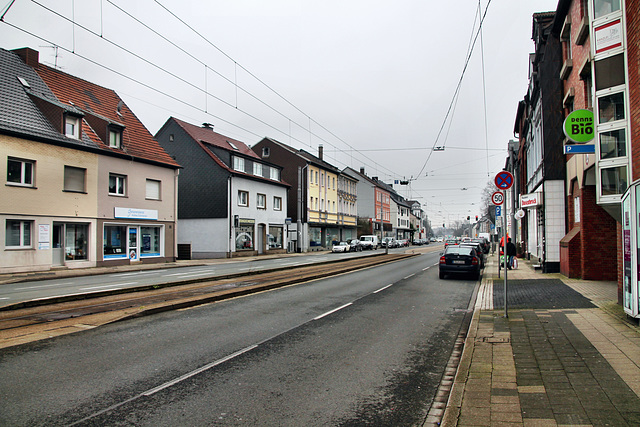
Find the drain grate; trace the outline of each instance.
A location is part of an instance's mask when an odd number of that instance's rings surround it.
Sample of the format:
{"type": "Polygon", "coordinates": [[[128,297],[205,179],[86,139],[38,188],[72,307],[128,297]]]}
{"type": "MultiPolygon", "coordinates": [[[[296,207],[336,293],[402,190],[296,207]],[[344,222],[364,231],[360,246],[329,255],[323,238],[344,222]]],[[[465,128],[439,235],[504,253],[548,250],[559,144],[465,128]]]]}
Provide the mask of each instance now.
{"type": "Polygon", "coordinates": [[[497,343],[508,343],[510,342],[510,338],[506,337],[482,337],[478,339],[476,339],[476,342],[497,343]]]}

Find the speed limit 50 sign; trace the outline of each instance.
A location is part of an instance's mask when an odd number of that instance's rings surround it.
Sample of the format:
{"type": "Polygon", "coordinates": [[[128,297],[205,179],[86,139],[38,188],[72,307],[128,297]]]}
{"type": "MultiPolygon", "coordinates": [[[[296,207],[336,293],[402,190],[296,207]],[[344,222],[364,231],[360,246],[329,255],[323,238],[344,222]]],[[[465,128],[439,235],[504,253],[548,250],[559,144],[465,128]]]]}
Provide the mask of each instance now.
{"type": "Polygon", "coordinates": [[[494,205],[500,205],[502,204],[504,200],[504,196],[502,192],[494,192],[491,197],[494,205]]]}

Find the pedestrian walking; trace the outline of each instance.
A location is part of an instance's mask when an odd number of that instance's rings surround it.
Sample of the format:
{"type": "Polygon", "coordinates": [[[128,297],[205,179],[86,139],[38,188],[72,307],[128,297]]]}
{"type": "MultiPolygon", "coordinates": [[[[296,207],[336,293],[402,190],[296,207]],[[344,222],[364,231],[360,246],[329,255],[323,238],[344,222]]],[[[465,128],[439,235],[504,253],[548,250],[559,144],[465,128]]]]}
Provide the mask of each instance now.
{"type": "Polygon", "coordinates": [[[508,269],[512,269],[513,265],[513,260],[517,253],[515,244],[511,242],[513,241],[509,238],[506,246],[507,266],[508,269]]]}

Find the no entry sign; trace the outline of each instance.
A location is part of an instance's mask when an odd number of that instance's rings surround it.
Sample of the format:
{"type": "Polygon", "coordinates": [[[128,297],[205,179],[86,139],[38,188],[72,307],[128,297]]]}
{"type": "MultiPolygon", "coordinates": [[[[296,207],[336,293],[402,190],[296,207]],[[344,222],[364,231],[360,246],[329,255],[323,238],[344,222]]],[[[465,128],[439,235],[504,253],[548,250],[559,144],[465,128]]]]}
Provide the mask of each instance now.
{"type": "Polygon", "coordinates": [[[495,180],[496,187],[502,190],[510,189],[513,184],[514,180],[513,176],[510,172],[506,171],[501,171],[496,175],[495,180]]]}

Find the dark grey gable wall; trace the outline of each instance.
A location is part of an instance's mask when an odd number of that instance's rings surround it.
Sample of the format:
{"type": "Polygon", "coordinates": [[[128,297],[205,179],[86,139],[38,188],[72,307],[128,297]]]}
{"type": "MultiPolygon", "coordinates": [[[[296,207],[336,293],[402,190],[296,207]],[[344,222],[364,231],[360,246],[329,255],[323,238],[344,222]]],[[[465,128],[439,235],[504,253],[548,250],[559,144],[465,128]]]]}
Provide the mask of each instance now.
{"type": "Polygon", "coordinates": [[[202,147],[195,141],[179,126],[174,121],[168,121],[157,134],[156,138],[162,147],[184,168],[180,170],[178,185],[178,219],[219,218],[226,218],[228,214],[228,171],[218,165],[202,147]],[[170,141],[170,134],[174,134],[174,140],[170,141]]]}

